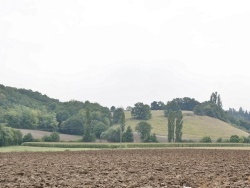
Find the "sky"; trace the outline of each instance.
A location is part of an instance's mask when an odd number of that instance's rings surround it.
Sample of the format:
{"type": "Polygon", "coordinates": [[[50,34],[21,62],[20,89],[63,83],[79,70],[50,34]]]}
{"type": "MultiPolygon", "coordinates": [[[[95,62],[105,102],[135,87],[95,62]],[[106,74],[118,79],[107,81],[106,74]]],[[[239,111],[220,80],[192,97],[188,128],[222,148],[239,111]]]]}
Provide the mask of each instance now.
{"type": "Polygon", "coordinates": [[[209,100],[211,93],[217,91],[221,96],[224,109],[231,107],[238,109],[240,106],[250,111],[250,70],[250,0],[212,0],[208,1],[192,0],[180,0],[176,1],[166,0],[78,0],[0,0],[0,84],[13,87],[30,89],[63,101],[75,100],[97,102],[104,106],[111,106],[122,107],[133,106],[137,101],[149,104],[154,101],[161,101],[166,102],[178,97],[189,97],[194,98],[201,102],[209,100]]]}

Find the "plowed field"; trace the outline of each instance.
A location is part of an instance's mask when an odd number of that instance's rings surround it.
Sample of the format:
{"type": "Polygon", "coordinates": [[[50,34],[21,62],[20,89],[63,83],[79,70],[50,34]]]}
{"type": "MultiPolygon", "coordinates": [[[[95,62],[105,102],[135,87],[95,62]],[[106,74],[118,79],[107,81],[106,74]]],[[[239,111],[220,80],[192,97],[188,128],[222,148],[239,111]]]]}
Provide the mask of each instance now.
{"type": "Polygon", "coordinates": [[[107,150],[74,152],[51,152],[29,153],[0,153],[0,187],[87,187],[106,187],[110,188],[115,187],[182,187],[186,186],[194,188],[201,187],[250,187],[250,151],[224,150],[166,149],[152,150],[107,150]]]}

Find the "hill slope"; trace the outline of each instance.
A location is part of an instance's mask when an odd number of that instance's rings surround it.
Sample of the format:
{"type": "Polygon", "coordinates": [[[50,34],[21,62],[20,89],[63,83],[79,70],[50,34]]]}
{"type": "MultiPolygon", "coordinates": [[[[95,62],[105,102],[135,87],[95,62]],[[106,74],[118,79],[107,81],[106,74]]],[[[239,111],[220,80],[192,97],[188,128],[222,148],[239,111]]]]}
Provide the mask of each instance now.
{"type": "MultiPolygon", "coordinates": [[[[194,112],[188,111],[183,111],[183,122],[184,120],[183,127],[183,139],[186,139],[199,140],[204,136],[209,136],[214,140],[218,139],[220,137],[226,139],[227,139],[232,135],[246,136],[250,135],[246,132],[220,120],[206,116],[198,116],[193,113],[194,112]]],[[[153,127],[152,132],[155,133],[161,137],[158,138],[166,138],[167,134],[167,119],[164,115],[163,111],[159,110],[160,111],[152,111],[152,118],[148,121],[152,126],[153,127]]],[[[136,124],[141,121],[132,119],[130,111],[126,111],[125,113],[126,121],[126,126],[130,126],[134,131],[136,124]]]]}
{"type": "MultiPolygon", "coordinates": [[[[33,137],[33,138],[38,139],[42,139],[42,137],[46,135],[48,136],[52,133],[51,132],[36,130],[20,129],[16,129],[21,131],[23,135],[25,135],[29,133],[31,133],[33,137]]],[[[82,137],[82,136],[73,135],[63,134],[59,134],[60,136],[60,141],[77,141],[83,138],[82,137]]]]}

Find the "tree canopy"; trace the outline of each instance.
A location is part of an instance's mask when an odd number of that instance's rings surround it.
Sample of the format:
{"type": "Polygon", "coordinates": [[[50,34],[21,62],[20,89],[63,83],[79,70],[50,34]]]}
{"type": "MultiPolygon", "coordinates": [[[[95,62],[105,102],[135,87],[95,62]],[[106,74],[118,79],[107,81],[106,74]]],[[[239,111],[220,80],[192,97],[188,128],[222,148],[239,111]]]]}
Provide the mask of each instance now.
{"type": "Polygon", "coordinates": [[[151,118],[151,110],[149,105],[141,103],[142,102],[137,102],[139,103],[136,103],[132,109],[131,114],[134,119],[143,120],[147,120],[151,118]]]}

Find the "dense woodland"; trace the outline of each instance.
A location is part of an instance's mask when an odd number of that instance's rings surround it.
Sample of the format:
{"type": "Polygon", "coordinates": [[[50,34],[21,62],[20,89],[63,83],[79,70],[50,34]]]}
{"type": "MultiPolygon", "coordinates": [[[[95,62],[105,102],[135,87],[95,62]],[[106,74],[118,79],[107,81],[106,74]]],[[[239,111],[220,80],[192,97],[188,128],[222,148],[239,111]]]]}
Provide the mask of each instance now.
{"type": "MultiPolygon", "coordinates": [[[[12,134],[13,139],[12,143],[20,143],[13,138],[18,136],[19,133],[8,127],[27,129],[34,129],[78,135],[83,135],[83,142],[85,134],[85,141],[93,141],[96,139],[105,139],[111,142],[133,142],[133,133],[130,127],[125,127],[125,117],[123,108],[117,108],[113,106],[110,108],[104,107],[97,103],[92,103],[88,101],[83,102],[74,100],[67,102],[61,102],[56,99],[52,99],[38,92],[34,92],[30,90],[7,87],[0,85],[0,121],[1,129],[12,134]]],[[[238,111],[232,108],[227,111],[223,110],[222,105],[222,100],[219,94],[216,92],[211,95],[209,100],[201,103],[194,99],[186,97],[174,99],[165,103],[161,101],[154,101],[149,105],[138,102],[132,107],[127,107],[131,112],[132,118],[140,120],[147,120],[151,118],[151,110],[163,110],[165,115],[170,121],[165,123],[177,135],[173,135],[168,138],[169,141],[181,141],[182,129],[182,116],[180,111],[194,111],[195,114],[213,117],[232,124],[246,130],[250,130],[250,113],[242,108],[238,111]]],[[[150,133],[152,127],[145,122],[141,122],[135,130],[141,135],[141,140],[146,142],[148,141],[152,142],[157,141],[155,136],[150,133]],[[144,134],[142,128],[142,124],[150,131],[144,134]]],[[[174,134],[169,132],[169,135],[174,134]]]]}

